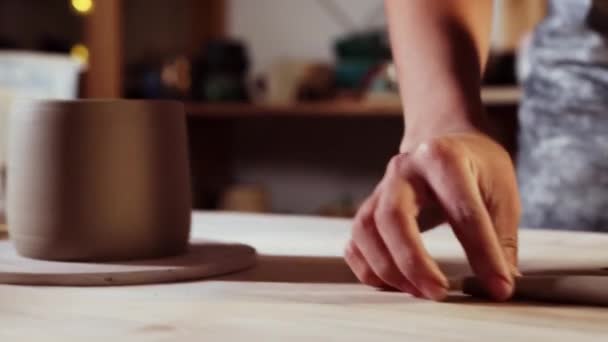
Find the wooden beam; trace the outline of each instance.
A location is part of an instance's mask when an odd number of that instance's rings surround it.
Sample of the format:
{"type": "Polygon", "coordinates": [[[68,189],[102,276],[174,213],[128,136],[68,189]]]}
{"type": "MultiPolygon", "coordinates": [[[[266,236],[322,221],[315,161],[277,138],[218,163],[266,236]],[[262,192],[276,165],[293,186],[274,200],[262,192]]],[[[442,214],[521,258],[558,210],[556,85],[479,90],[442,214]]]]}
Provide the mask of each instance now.
{"type": "Polygon", "coordinates": [[[85,42],[90,52],[89,67],[85,79],[85,86],[84,93],[85,97],[96,98],[114,98],[122,96],[122,0],[97,0],[93,11],[85,17],[84,24],[84,32],[85,42]]]}
{"type": "Polygon", "coordinates": [[[191,0],[192,16],[191,53],[198,53],[203,43],[211,39],[216,39],[224,37],[226,32],[226,26],[227,22],[226,17],[226,13],[227,5],[225,0],[207,0],[203,1],[197,0],[191,0]]]}

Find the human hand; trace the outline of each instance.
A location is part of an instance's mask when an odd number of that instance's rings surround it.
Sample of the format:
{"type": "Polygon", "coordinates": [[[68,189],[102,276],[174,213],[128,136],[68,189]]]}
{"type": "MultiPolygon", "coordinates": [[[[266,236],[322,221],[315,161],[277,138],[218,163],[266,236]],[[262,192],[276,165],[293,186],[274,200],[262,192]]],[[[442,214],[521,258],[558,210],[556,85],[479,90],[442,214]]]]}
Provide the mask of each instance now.
{"type": "Polygon", "coordinates": [[[388,165],[384,176],[373,193],[364,201],[355,218],[351,238],[345,250],[345,260],[360,281],[371,286],[393,288],[416,296],[437,300],[445,299],[449,286],[446,277],[424,247],[420,232],[448,221],[463,247],[473,270],[490,296],[497,300],[506,300],[511,296],[513,289],[513,275],[517,274],[517,232],[520,214],[520,204],[513,164],[507,152],[491,138],[475,130],[435,136],[420,143],[405,142],[401,153],[393,157],[388,165]]]}

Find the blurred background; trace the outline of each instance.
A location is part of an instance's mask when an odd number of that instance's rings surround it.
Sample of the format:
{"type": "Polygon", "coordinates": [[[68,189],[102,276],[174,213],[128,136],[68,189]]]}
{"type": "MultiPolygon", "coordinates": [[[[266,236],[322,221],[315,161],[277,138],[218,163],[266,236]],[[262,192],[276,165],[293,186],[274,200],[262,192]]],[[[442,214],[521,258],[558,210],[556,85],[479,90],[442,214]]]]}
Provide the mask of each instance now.
{"type": "MultiPolygon", "coordinates": [[[[0,0],[0,112],[4,123],[7,104],[15,97],[58,98],[128,98],[175,99],[185,101],[188,118],[194,204],[195,208],[264,212],[350,216],[379,179],[390,156],[397,152],[403,129],[402,114],[386,31],[382,0],[0,0]]],[[[545,13],[545,0],[496,0],[491,57],[485,77],[482,95],[498,138],[512,154],[516,154],[517,109],[520,92],[516,80],[528,70],[516,57],[524,53],[528,34],[545,13]]]]}

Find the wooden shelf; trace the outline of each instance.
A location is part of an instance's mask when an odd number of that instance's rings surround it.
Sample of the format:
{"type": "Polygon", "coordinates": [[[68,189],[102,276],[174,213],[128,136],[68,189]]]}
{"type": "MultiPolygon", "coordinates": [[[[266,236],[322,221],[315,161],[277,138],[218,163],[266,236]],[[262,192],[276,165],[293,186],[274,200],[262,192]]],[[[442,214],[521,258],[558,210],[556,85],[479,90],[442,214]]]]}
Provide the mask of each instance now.
{"type": "Polygon", "coordinates": [[[326,102],[304,103],[285,105],[245,104],[238,103],[214,104],[206,104],[190,103],[186,104],[186,111],[189,116],[198,117],[252,117],[275,116],[317,116],[321,117],[330,116],[392,116],[399,115],[400,111],[399,106],[389,105],[368,104],[354,101],[326,102]]]}
{"type": "MultiPolygon", "coordinates": [[[[358,101],[350,100],[288,104],[282,105],[235,103],[212,104],[191,102],[186,104],[186,111],[190,117],[229,118],[252,117],[281,116],[333,117],[366,117],[401,116],[401,107],[397,99],[382,101],[378,100],[372,101],[358,101]]],[[[517,106],[521,95],[521,90],[517,87],[487,87],[482,90],[482,99],[487,106],[517,106]]]]}

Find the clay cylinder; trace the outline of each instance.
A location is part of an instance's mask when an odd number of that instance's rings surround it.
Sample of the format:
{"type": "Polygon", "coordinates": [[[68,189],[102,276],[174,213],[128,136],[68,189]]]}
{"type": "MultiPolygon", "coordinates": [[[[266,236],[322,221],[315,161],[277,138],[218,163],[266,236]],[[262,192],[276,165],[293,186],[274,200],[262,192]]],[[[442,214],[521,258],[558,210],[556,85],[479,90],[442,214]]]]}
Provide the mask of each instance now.
{"type": "Polygon", "coordinates": [[[126,260],[174,255],[186,250],[190,228],[191,199],[185,115],[183,104],[171,101],[81,100],[77,101],[28,101],[15,104],[10,116],[7,173],[7,214],[9,234],[19,254],[37,259],[90,261],[126,260]]]}

